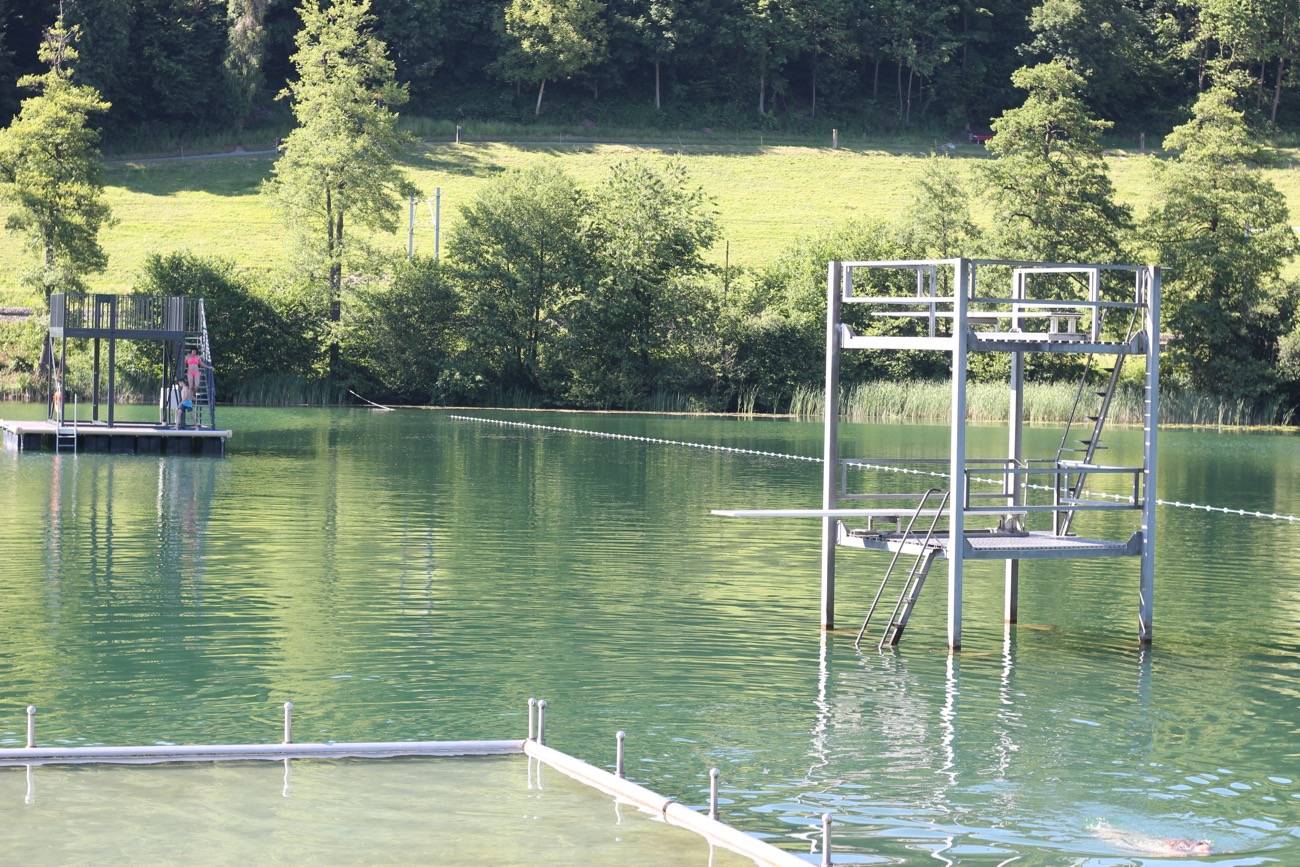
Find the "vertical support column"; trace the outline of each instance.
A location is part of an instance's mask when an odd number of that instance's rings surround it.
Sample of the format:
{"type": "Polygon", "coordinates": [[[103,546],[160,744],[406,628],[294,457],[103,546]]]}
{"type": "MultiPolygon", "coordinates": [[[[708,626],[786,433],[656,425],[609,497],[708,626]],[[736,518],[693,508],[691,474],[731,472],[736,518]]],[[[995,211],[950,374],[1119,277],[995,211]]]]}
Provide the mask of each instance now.
{"type": "MultiPolygon", "coordinates": [[[[1008,460],[1018,469],[1023,463],[1023,417],[1024,353],[1020,351],[1011,352],[1008,460]]],[[[1015,624],[1018,620],[1018,595],[1019,561],[1015,559],[1008,559],[1005,568],[1004,622],[1015,624]]],[[[1020,505],[1019,493],[1021,477],[1015,474],[1008,474],[1004,489],[1008,495],[1007,502],[1009,508],[1014,509],[1020,505]]]]}
{"type": "Polygon", "coordinates": [[[67,338],[65,333],[60,342],[60,355],[58,366],[57,380],[55,386],[58,391],[58,403],[56,409],[56,418],[58,425],[62,427],[65,421],[64,405],[67,399],[67,338]]]}
{"type": "Polygon", "coordinates": [[[955,261],[954,289],[951,428],[950,436],[949,561],[948,588],[948,638],[950,651],[959,650],[961,644],[964,529],[964,508],[966,503],[965,448],[967,358],[968,312],[970,261],[961,257],[955,261]]]}
{"type": "Polygon", "coordinates": [[[110,322],[109,326],[108,371],[108,385],[107,392],[108,412],[107,423],[108,427],[114,427],[115,404],[116,400],[115,383],[115,353],[118,323],[118,295],[100,296],[109,298],[110,322]]]}
{"type": "MultiPolygon", "coordinates": [[[[843,263],[833,260],[828,268],[825,402],[824,415],[823,488],[822,509],[829,510],[836,508],[839,464],[838,427],[840,340],[841,287],[843,282],[843,263]]],[[[821,559],[822,575],[822,630],[834,629],[835,563],[838,530],[838,520],[827,515],[823,518],[821,559]]]]}
{"type": "Polygon", "coordinates": [[[1150,644],[1152,640],[1154,580],[1156,544],[1157,464],[1157,443],[1159,408],[1160,302],[1161,268],[1152,265],[1148,270],[1147,291],[1148,314],[1146,332],[1146,371],[1144,401],[1144,452],[1143,475],[1142,546],[1139,600],[1139,640],[1141,644],[1150,644]]]}
{"type": "Polygon", "coordinates": [[[101,352],[100,339],[96,336],[93,340],[93,365],[92,388],[92,421],[98,422],[99,418],[100,369],[101,357],[101,352]]]}

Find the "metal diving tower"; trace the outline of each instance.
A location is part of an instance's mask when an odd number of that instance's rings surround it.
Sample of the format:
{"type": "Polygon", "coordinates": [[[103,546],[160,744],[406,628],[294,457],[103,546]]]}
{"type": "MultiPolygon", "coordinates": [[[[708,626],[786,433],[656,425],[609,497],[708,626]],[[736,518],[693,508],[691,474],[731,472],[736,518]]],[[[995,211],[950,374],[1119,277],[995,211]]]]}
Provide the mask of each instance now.
{"type": "Polygon", "coordinates": [[[934,561],[948,560],[947,624],[949,649],[961,649],[963,576],[966,560],[1005,560],[1005,621],[1016,623],[1021,560],[1111,557],[1139,557],[1138,636],[1142,644],[1151,642],[1155,556],[1155,487],[1159,377],[1160,267],[1151,266],[1067,264],[957,258],[946,260],[831,262],[828,271],[823,494],[821,509],[717,510],[715,514],[734,517],[815,517],[822,520],[822,627],[834,629],[837,550],[844,547],[886,552],[893,556],[857,637],[860,641],[877,609],[892,607],[878,646],[897,645],[934,561]],[[840,369],[843,353],[865,351],[940,352],[951,356],[951,419],[948,455],[904,461],[843,456],[839,445],[840,369]],[[1082,376],[1056,453],[1026,458],[1024,444],[1026,357],[1032,353],[1081,355],[1082,376]],[[1009,404],[1006,457],[982,458],[967,454],[967,405],[969,362],[974,353],[1009,354],[1009,404]],[[1143,359],[1143,444],[1141,464],[1115,465],[1103,462],[1102,434],[1120,381],[1123,362],[1131,356],[1143,359]],[[865,484],[873,473],[919,472],[935,480],[924,492],[878,492],[891,486],[865,484]],[[1089,536],[1074,534],[1075,517],[1096,512],[1129,513],[1133,521],[1087,521],[1089,536]]]}

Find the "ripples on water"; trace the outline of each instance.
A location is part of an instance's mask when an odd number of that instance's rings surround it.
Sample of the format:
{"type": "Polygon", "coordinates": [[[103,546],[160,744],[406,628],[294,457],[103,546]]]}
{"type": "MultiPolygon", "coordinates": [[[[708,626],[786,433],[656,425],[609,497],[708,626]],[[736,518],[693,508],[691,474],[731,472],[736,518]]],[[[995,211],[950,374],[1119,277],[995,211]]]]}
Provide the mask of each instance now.
{"type": "MultiPolygon", "coordinates": [[[[798,521],[727,521],[707,515],[710,507],[817,506],[821,473],[817,464],[450,421],[437,412],[228,412],[236,437],[226,460],[4,454],[0,500],[0,741],[21,742],[27,703],[39,704],[41,742],[263,741],[278,737],[279,705],[292,699],[300,739],[494,738],[522,735],[527,697],[548,698],[550,743],[600,765],[612,765],[615,730],[627,730],[629,776],[691,804],[706,800],[708,767],[722,769],[726,819],[805,851],[822,811],[836,815],[838,863],[1137,864],[1089,829],[1100,822],[1155,838],[1212,839],[1229,863],[1300,863],[1300,732],[1300,602],[1294,525],[1166,508],[1160,514],[1155,647],[1140,653],[1135,642],[1137,562],[1106,560],[1026,565],[1017,628],[1001,627],[1001,569],[968,567],[963,652],[946,654],[943,569],[937,568],[899,650],[856,652],[851,640],[885,564],[871,555],[842,554],[837,634],[819,633],[817,525],[798,521]]],[[[1162,498],[1300,513],[1293,442],[1280,437],[1175,434],[1162,441],[1162,498]]],[[[542,423],[808,455],[820,451],[820,428],[801,423],[536,414],[542,423]]],[[[906,454],[918,442],[943,441],[944,430],[848,426],[867,455],[906,454]]],[[[1117,456],[1141,446],[1116,434],[1117,456]]],[[[975,429],[974,445],[1001,440],[975,429]]]]}

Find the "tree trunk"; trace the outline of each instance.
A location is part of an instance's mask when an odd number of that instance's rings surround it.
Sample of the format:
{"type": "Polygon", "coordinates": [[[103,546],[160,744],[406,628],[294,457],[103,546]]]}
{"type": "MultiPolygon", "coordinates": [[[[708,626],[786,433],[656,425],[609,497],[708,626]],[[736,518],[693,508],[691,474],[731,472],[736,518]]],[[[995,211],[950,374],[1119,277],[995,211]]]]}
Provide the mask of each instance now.
{"type": "Polygon", "coordinates": [[[760,117],[764,117],[766,113],[765,102],[765,71],[760,71],[760,77],[759,84],[758,113],[760,117]]]}
{"type": "Polygon", "coordinates": [[[896,81],[896,87],[898,108],[898,112],[900,119],[903,115],[903,91],[902,78],[903,62],[900,57],[897,64],[896,81]]]}
{"type": "Polygon", "coordinates": [[[656,110],[661,110],[661,92],[660,69],[661,65],[657,60],[654,65],[655,79],[655,106],[656,110]]]}
{"type": "Polygon", "coordinates": [[[535,109],[535,117],[540,115],[540,109],[543,97],[545,84],[545,79],[543,79],[540,84],[535,109]]]}
{"type": "Polygon", "coordinates": [[[910,111],[912,99],[913,80],[915,75],[914,70],[909,67],[909,72],[907,80],[906,99],[905,103],[904,124],[910,124],[910,111]]]}
{"type": "Polygon", "coordinates": [[[812,81],[811,106],[810,115],[810,119],[815,120],[816,116],[817,90],[817,83],[816,68],[814,67],[811,77],[812,81]]]}
{"type": "Polygon", "coordinates": [[[1270,127],[1276,129],[1276,121],[1280,100],[1280,95],[1283,83],[1284,74],[1285,54],[1279,56],[1271,108],[1270,119],[1270,127]]]}
{"type": "Polygon", "coordinates": [[[335,214],[333,203],[333,190],[327,186],[325,193],[325,207],[327,226],[327,246],[328,272],[327,283],[329,318],[331,326],[328,347],[328,381],[333,382],[339,367],[338,323],[341,319],[341,275],[342,271],[341,252],[344,223],[342,213],[335,214]]]}
{"type": "Polygon", "coordinates": [[[878,95],[880,75],[880,69],[881,61],[878,57],[875,62],[873,81],[873,90],[872,97],[873,101],[878,99],[878,95]]]}

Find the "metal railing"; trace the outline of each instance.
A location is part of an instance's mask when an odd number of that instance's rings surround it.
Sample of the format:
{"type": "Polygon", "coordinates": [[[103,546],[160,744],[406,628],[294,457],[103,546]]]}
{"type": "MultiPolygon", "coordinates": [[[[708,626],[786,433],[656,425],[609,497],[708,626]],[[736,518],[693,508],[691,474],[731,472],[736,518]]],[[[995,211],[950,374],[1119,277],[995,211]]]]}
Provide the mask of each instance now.
{"type": "Polygon", "coordinates": [[[197,330],[200,319],[200,299],[184,297],[168,297],[132,294],[102,294],[56,293],[50,297],[50,327],[56,329],[111,329],[119,331],[180,332],[190,333],[197,330]]]}

